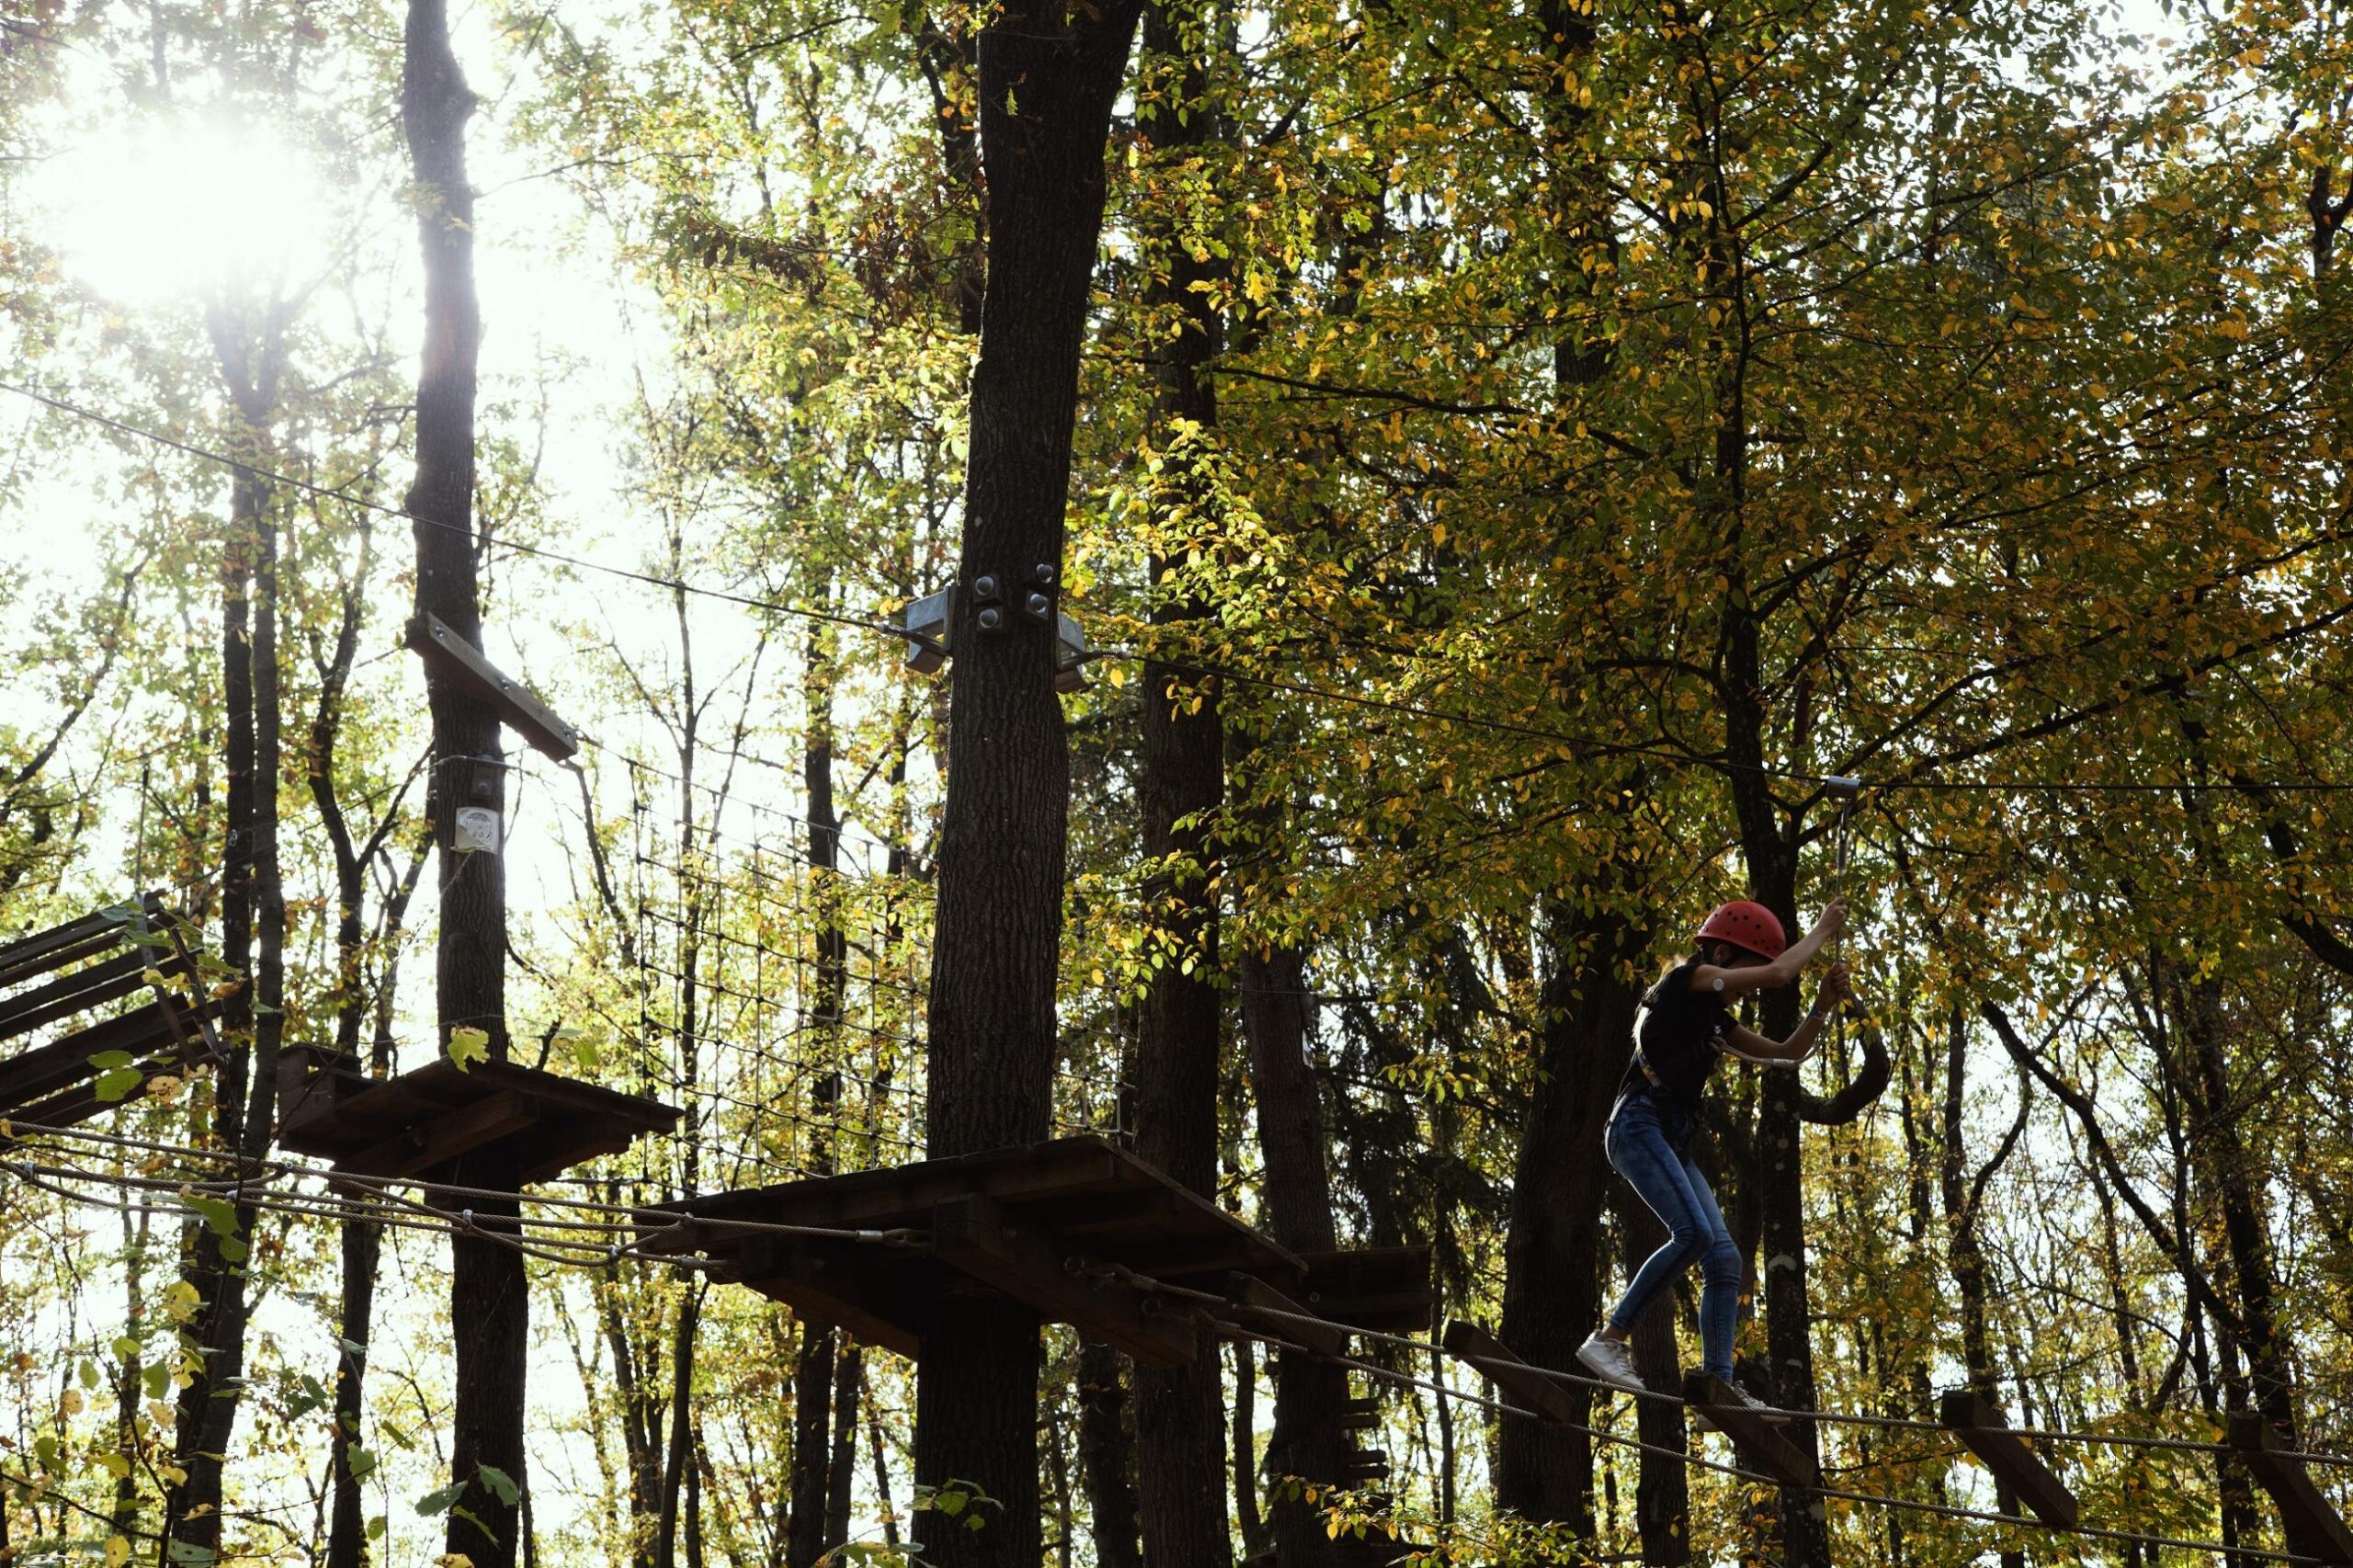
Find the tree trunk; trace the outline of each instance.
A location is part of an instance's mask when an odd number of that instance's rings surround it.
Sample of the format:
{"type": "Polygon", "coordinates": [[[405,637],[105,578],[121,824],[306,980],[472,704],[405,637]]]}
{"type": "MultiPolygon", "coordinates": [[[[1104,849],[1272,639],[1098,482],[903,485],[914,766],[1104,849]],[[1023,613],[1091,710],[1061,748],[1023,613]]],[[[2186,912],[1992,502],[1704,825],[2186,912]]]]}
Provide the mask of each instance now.
{"type": "MultiPolygon", "coordinates": [[[[1303,958],[1295,948],[1281,947],[1245,951],[1236,969],[1256,1096],[1267,1222],[1275,1241],[1296,1252],[1331,1250],[1336,1244],[1319,1088],[1304,1053],[1309,1028],[1303,958]]],[[[1264,1466],[1272,1489],[1268,1509],[1279,1568],[1331,1568],[1338,1555],[1314,1507],[1301,1496],[1301,1486],[1335,1484],[1347,1449],[1339,1423],[1348,1392],[1345,1369],[1299,1350],[1277,1350],[1275,1418],[1264,1466]]]]}
{"type": "Polygon", "coordinates": [[[830,1451],[830,1394],[834,1365],[834,1335],[830,1329],[805,1323],[794,1376],[794,1413],[792,1425],[790,1508],[786,1562],[788,1568],[812,1568],[824,1551],[830,1451]]]}
{"type": "MultiPolygon", "coordinates": [[[[1688,1469],[1680,1459],[1646,1451],[1639,1455],[1635,1514],[1643,1563],[1676,1568],[1691,1561],[1688,1469]]],[[[1681,1371],[1676,1330],[1677,1297],[1671,1291],[1652,1303],[1636,1324],[1631,1341],[1638,1371],[1649,1386],[1671,1391],[1681,1388],[1681,1371]]],[[[1665,1228],[1628,1186],[1620,1183],[1612,1189],[1631,1267],[1667,1240],[1665,1228]]],[[[1684,1406],[1664,1401],[1635,1401],[1636,1436],[1643,1441],[1677,1455],[1687,1451],[1688,1435],[1684,1406]]]]}
{"type": "MultiPolygon", "coordinates": [[[[1600,1315],[1603,1256],[1599,1221],[1615,1177],[1601,1149],[1616,1083],[1627,1065],[1639,990],[1623,973],[1645,946],[1640,934],[1607,908],[1586,916],[1557,902],[1545,911],[1552,970],[1542,993],[1539,1069],[1516,1161],[1508,1226],[1500,1334],[1518,1357],[1539,1366],[1577,1373],[1575,1349],[1600,1315]]],[[[1581,1536],[1593,1531],[1591,1446],[1582,1434],[1526,1421],[1506,1420],[1496,1432],[1496,1505],[1529,1520],[1567,1523],[1581,1536]]],[[[1573,1399],[1589,1408],[1592,1390],[1565,1384],[1573,1399]]]]}
{"type": "MultiPolygon", "coordinates": [[[[1222,798],[1222,745],[1214,690],[1165,665],[1148,661],[1143,670],[1139,800],[1147,870],[1142,897],[1154,967],[1138,1011],[1135,1058],[1137,1153],[1207,1199],[1216,1199],[1222,1017],[1216,981],[1215,850],[1205,824],[1222,798]]],[[[1231,1568],[1232,1550],[1223,1497],[1224,1422],[1221,1358],[1211,1351],[1181,1367],[1133,1369],[1141,1523],[1144,1555],[1157,1568],[1231,1568]]],[[[1214,269],[1174,238],[1175,215],[1160,213],[1153,223],[1156,267],[1148,302],[1175,333],[1157,362],[1163,439],[1179,453],[1216,424],[1214,391],[1199,371],[1220,347],[1220,320],[1197,284],[1209,281],[1214,269]]],[[[1159,156],[1178,159],[1211,140],[1215,124],[1208,83],[1206,18],[1198,8],[1164,0],[1145,9],[1137,122],[1159,156]]],[[[1214,490],[1181,455],[1176,458],[1147,562],[1154,625],[1180,629],[1211,613],[1201,599],[1163,582],[1185,553],[1176,519],[1210,515],[1214,490]]]]}
{"type": "Polygon", "coordinates": [[[1082,1344],[1077,1366],[1081,1464],[1092,1517],[1097,1568],[1142,1568],[1144,1558],[1140,1547],[1138,1506],[1133,1476],[1135,1455],[1125,1408],[1127,1401],[1121,1380],[1121,1357],[1111,1346],[1087,1340],[1082,1344]]]}
{"type": "MultiPolygon", "coordinates": [[[[1104,203],[1106,140],[1138,14],[1138,0],[1119,0],[1070,17],[1052,6],[1004,10],[979,40],[980,110],[988,211],[988,278],[972,393],[964,529],[958,568],[949,776],[943,819],[929,1016],[927,1145],[935,1158],[1035,1142],[1050,1129],[1068,791],[1068,750],[1053,678],[1054,627],[1021,612],[1037,565],[1060,579],[1080,355],[1104,203]],[[975,584],[991,575],[1005,593],[1002,627],[983,631],[975,584]]],[[[916,1480],[920,1485],[973,1484],[994,1501],[979,1506],[982,1529],[933,1509],[918,1517],[923,1552],[935,1568],[1035,1568],[1040,1550],[1037,1451],[1039,1342],[1036,1314],[1010,1301],[957,1301],[928,1324],[917,1389],[916,1480]]]]}
{"type": "MultiPolygon", "coordinates": [[[[256,469],[239,465],[233,472],[230,528],[224,548],[222,649],[226,729],[227,824],[222,882],[222,960],[244,978],[223,1006],[222,1028],[232,1043],[216,1085],[215,1137],[249,1168],[267,1154],[273,1132],[278,1050],[282,1033],[285,907],[277,852],[281,706],[277,660],[277,541],[270,488],[256,469]]],[[[174,1460],[185,1478],[165,1487],[165,1537],[199,1552],[219,1553],[225,1460],[240,1402],[249,1308],[244,1267],[257,1210],[239,1203],[228,1233],[210,1224],[198,1227],[188,1278],[198,1290],[199,1309],[191,1327],[204,1352],[178,1403],[174,1460]]],[[[278,407],[285,349],[286,311],[274,301],[256,324],[240,310],[217,301],[206,313],[217,361],[239,415],[238,456],[257,461],[265,456],[278,407]]]]}
{"type": "Polygon", "coordinates": [[[834,1392],[834,1433],[826,1505],[824,1539],[827,1551],[835,1551],[849,1540],[854,1494],[856,1440],[864,1381],[863,1348],[851,1343],[840,1350],[834,1392]]]}
{"type": "MultiPolygon", "coordinates": [[[[475,103],[450,47],[445,0],[410,0],[404,31],[402,115],[416,195],[426,295],[425,332],[416,401],[415,479],[406,498],[416,550],[415,610],[433,614],[477,647],[482,640],[474,535],[474,422],[480,325],[472,267],[474,196],[467,178],[464,131],[475,103]]],[[[462,1489],[447,1518],[445,1551],[467,1556],[476,1568],[516,1568],[521,1512],[483,1472],[494,1470],[518,1489],[527,1483],[524,1440],[529,1297],[522,1255],[483,1235],[452,1236],[451,1300],[456,1394],[450,1454],[452,1483],[462,1489]]],[[[468,805],[505,813],[497,718],[488,708],[442,683],[428,681],[441,919],[436,952],[438,1042],[445,1051],[456,1028],[483,1030],[493,1060],[509,1055],[503,979],[506,937],[504,866],[496,852],[454,852],[456,812],[468,805]]],[[[457,1181],[492,1190],[513,1191],[520,1176],[510,1159],[486,1152],[458,1161],[457,1181]]],[[[518,1212],[512,1199],[477,1199],[472,1222],[485,1233],[513,1228],[518,1212]]]]}

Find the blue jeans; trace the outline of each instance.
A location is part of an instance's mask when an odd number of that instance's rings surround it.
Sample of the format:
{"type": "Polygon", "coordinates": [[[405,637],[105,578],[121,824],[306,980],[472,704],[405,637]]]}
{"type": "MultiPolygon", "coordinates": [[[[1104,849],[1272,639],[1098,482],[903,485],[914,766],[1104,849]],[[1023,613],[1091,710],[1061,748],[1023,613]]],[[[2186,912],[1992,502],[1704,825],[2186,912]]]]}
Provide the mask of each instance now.
{"type": "Polygon", "coordinates": [[[1695,1261],[1704,1267],[1701,1307],[1702,1371],[1729,1382],[1733,1377],[1732,1356],[1744,1270],[1742,1254],[1728,1232],[1708,1182],[1697,1165],[1670,1141],[1658,1108],[1646,1095],[1631,1094],[1620,1103],[1608,1125],[1604,1146],[1609,1162],[1666,1227],[1670,1238],[1643,1264],[1607,1321],[1614,1330],[1630,1334],[1643,1312],[1695,1261]]]}

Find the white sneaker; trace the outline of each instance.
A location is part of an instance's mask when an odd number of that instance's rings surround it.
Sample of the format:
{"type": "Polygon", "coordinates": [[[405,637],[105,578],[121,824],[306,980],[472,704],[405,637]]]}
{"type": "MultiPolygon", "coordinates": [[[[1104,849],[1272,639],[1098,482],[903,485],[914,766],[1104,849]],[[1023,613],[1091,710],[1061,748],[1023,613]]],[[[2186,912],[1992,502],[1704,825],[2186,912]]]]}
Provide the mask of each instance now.
{"type": "Polygon", "coordinates": [[[1576,1356],[1579,1362],[1604,1382],[1634,1392],[1646,1392],[1647,1389],[1635,1368],[1630,1346],[1623,1342],[1604,1339],[1597,1334],[1589,1335],[1578,1347],[1576,1356]]]}
{"type": "Polygon", "coordinates": [[[1736,1383],[1724,1383],[1725,1387],[1739,1403],[1772,1426],[1786,1426],[1791,1418],[1789,1414],[1765,1403],[1736,1383]]]}

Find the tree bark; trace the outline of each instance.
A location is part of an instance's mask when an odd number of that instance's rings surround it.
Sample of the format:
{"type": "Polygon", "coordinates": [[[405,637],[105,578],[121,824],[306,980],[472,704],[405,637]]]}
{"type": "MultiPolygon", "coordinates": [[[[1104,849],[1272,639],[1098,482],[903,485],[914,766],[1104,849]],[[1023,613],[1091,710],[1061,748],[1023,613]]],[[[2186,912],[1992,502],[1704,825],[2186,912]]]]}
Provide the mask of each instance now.
{"type": "MultiPolygon", "coordinates": [[[[1552,969],[1542,991],[1539,1069],[1516,1160],[1507,1233],[1500,1335],[1518,1356],[1538,1366],[1576,1373],[1575,1349],[1601,1314],[1603,1260],[1599,1219],[1615,1177],[1601,1151],[1615,1085],[1628,1061],[1639,990],[1625,973],[1646,944],[1623,918],[1604,907],[1584,916],[1563,903],[1551,903],[1545,913],[1552,969]]],[[[1495,1485],[1496,1505],[1529,1520],[1569,1524],[1581,1537],[1594,1530],[1592,1446],[1582,1434],[1541,1424],[1506,1419],[1497,1430],[1495,1485]]],[[[1565,1384],[1573,1399],[1589,1408],[1592,1390],[1565,1384]]]]}
{"type": "MultiPolygon", "coordinates": [[[[1147,662],[1143,670],[1139,799],[1147,872],[1142,895],[1153,970],[1138,1011],[1134,1062],[1138,1155],[1211,1201],[1216,1193],[1222,1016],[1217,986],[1216,851],[1206,823],[1222,800],[1222,743],[1213,688],[1161,663],[1147,662]]],[[[1142,1552],[1156,1568],[1230,1568],[1232,1552],[1224,1498],[1224,1420],[1221,1360],[1212,1351],[1179,1367],[1133,1369],[1142,1552]]],[[[1173,213],[1151,221],[1154,273],[1147,301],[1173,335],[1156,357],[1163,442],[1181,455],[1216,425],[1214,391],[1201,370],[1220,347],[1221,322],[1201,290],[1215,269],[1176,239],[1173,213]]],[[[1164,0],[1144,9],[1137,120],[1158,159],[1181,160],[1213,139],[1216,122],[1209,94],[1207,19],[1198,7],[1164,0]]],[[[1175,456],[1147,562],[1154,626],[1179,629],[1208,618],[1211,607],[1173,579],[1184,555],[1180,518],[1203,519],[1213,496],[1196,464],[1175,456]]]]}
{"type": "MultiPolygon", "coordinates": [[[[1037,565],[1060,577],[1081,347],[1103,212],[1107,138],[1138,15],[1138,0],[1116,1],[1073,16],[1050,4],[1008,6],[979,38],[981,130],[987,206],[988,276],[972,394],[964,528],[958,567],[949,775],[943,821],[928,1021],[927,1146],[935,1158],[1038,1141],[1050,1130],[1068,790],[1067,737],[1054,688],[1054,627],[1020,610],[1037,565]],[[976,582],[993,575],[1006,593],[1001,629],[981,631],[976,582]]],[[[928,1324],[917,1389],[916,1478],[919,1486],[973,1485],[986,1494],[979,1530],[936,1509],[919,1515],[918,1540],[934,1568],[1035,1568],[1040,1551],[1037,1450],[1039,1342],[1036,1314],[1006,1300],[953,1303],[928,1324]]]]}
{"type": "MultiPolygon", "coordinates": [[[[1294,947],[1244,951],[1236,969],[1256,1096],[1267,1223],[1276,1241],[1295,1252],[1328,1250],[1337,1245],[1319,1087],[1305,1056],[1308,1019],[1303,958],[1294,947]]],[[[1334,1485],[1346,1456],[1339,1421],[1348,1392],[1345,1369],[1297,1350],[1279,1349],[1276,1351],[1276,1412],[1264,1467],[1272,1489],[1268,1512],[1278,1568],[1331,1568],[1339,1556],[1313,1506],[1305,1501],[1302,1488],[1334,1485]]]]}
{"type": "MultiPolygon", "coordinates": [[[[474,530],[476,385],[480,324],[473,274],[474,196],[467,176],[464,133],[475,103],[450,46],[446,0],[410,0],[405,24],[401,118],[411,160],[426,284],[426,322],[416,400],[415,478],[406,498],[416,549],[415,606],[479,647],[482,638],[474,530]]],[[[487,1466],[520,1488],[528,1483],[524,1441],[529,1295],[522,1255],[483,1235],[452,1236],[451,1298],[456,1398],[451,1428],[451,1483],[461,1490],[447,1518],[445,1551],[467,1556],[476,1568],[516,1568],[521,1513],[484,1474],[487,1466]]],[[[483,1029],[494,1060],[508,1056],[504,986],[506,938],[504,865],[496,852],[455,853],[456,811],[469,805],[505,814],[497,717],[485,706],[441,683],[428,681],[441,916],[436,955],[438,1040],[445,1051],[456,1028],[483,1029]]],[[[457,1181],[493,1190],[513,1191],[520,1176],[510,1159],[486,1152],[458,1161],[457,1181]]],[[[511,1199],[477,1199],[472,1222],[484,1233],[514,1228],[518,1210],[511,1199]]]]}
{"type": "MultiPolygon", "coordinates": [[[[278,1057],[283,1025],[283,945],[286,917],[278,851],[281,708],[277,653],[277,540],[271,488],[257,469],[240,465],[233,471],[230,529],[224,544],[222,651],[226,727],[227,828],[223,862],[222,959],[242,979],[224,1005],[222,1027],[232,1043],[216,1084],[215,1136],[251,1172],[267,1153],[272,1139],[278,1057]]],[[[224,1468],[240,1402],[249,1307],[244,1267],[257,1210],[239,1202],[229,1233],[209,1224],[197,1227],[188,1277],[199,1300],[191,1327],[204,1353],[177,1405],[174,1460],[185,1479],[166,1486],[165,1536],[196,1551],[219,1553],[224,1468]]],[[[244,310],[215,301],[206,314],[218,365],[241,422],[234,443],[242,459],[264,458],[278,407],[288,317],[282,302],[271,301],[256,324],[244,310]]]]}
{"type": "Polygon", "coordinates": [[[1122,1358],[1112,1347],[1091,1340],[1082,1343],[1077,1368],[1081,1463],[1092,1520],[1098,1568],[1142,1568],[1137,1495],[1133,1479],[1135,1453],[1126,1410],[1127,1398],[1121,1381],[1122,1358]]]}

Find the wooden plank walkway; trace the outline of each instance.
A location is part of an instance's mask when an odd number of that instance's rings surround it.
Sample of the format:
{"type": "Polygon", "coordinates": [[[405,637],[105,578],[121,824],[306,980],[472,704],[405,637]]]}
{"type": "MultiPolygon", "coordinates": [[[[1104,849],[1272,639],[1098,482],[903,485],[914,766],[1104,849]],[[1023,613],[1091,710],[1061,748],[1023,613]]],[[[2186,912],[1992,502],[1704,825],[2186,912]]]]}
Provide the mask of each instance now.
{"type": "Polygon", "coordinates": [[[712,1258],[716,1275],[786,1302],[813,1321],[842,1324],[867,1340],[915,1358],[929,1321],[978,1294],[1016,1298],[1047,1321],[1067,1323],[1148,1364],[1177,1365],[1197,1356],[1204,1317],[1288,1338],[1287,1327],[1242,1312],[1241,1305],[1292,1302],[1319,1316],[1363,1327],[1427,1325],[1432,1303],[1427,1247],[1300,1256],[1103,1138],[1078,1138],[699,1197],[640,1212],[640,1249],[712,1258]],[[913,1233],[904,1245],[738,1231],[726,1221],[913,1233]],[[1155,1284],[1208,1293],[1213,1301],[1154,1290],[1155,1284]]]}
{"type": "Polygon", "coordinates": [[[290,1152],[327,1159],[337,1172],[408,1181],[428,1189],[436,1183],[463,1184],[467,1162],[496,1153],[496,1165],[526,1184],[545,1179],[598,1155],[621,1152],[640,1136],[671,1131],[681,1114],[679,1108],[509,1062],[479,1062],[462,1070],[446,1059],[388,1080],[370,1079],[351,1061],[318,1048],[296,1046],[281,1053],[279,1146],[290,1152]]]}

